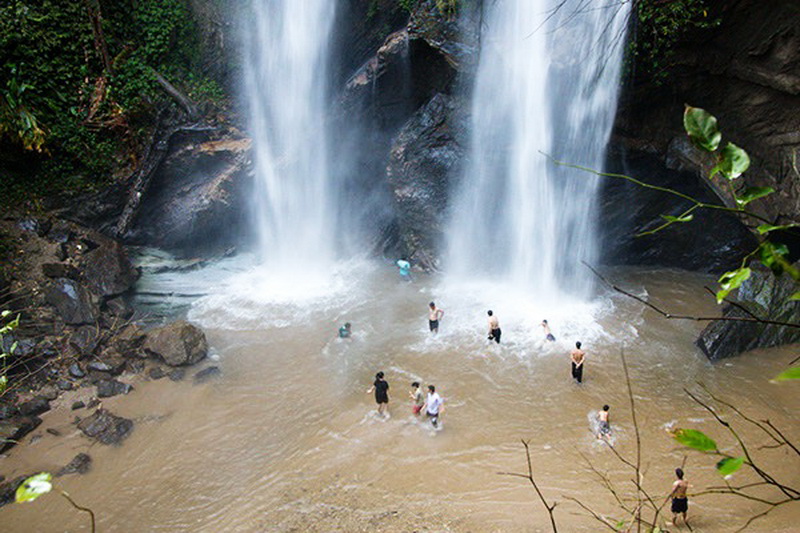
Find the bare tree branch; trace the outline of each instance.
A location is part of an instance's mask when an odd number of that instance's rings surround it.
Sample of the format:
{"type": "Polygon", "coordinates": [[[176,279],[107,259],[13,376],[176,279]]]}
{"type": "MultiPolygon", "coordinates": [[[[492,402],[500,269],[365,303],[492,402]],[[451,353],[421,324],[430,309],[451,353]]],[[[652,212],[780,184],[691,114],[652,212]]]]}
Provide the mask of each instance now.
{"type": "Polygon", "coordinates": [[[547,511],[549,516],[553,533],[557,533],[557,526],[554,515],[554,510],[558,504],[555,501],[552,505],[548,503],[535,480],[533,473],[532,462],[529,445],[529,443],[523,439],[522,442],[526,452],[528,475],[524,474],[504,472],[498,472],[499,475],[518,477],[528,479],[536,492],[542,504],[547,511]]]}

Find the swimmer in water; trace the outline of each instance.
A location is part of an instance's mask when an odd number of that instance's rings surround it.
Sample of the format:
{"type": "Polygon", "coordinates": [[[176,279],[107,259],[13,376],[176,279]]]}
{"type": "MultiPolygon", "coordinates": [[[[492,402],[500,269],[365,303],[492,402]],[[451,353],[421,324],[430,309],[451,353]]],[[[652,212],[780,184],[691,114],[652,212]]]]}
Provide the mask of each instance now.
{"type": "Polygon", "coordinates": [[[570,356],[571,356],[572,376],[578,383],[582,383],[582,377],[585,358],[585,352],[581,350],[581,342],[576,342],[576,348],[572,350],[570,356]]]}
{"type": "Polygon", "coordinates": [[[419,415],[425,403],[424,397],[420,387],[420,383],[415,381],[411,384],[412,388],[409,395],[413,401],[412,411],[414,415],[419,415]]]}
{"type": "Polygon", "coordinates": [[[611,433],[611,430],[609,420],[609,409],[610,409],[608,405],[604,405],[602,409],[598,414],[598,430],[597,439],[603,439],[608,440],[611,433]]]}
{"type": "Polygon", "coordinates": [[[372,387],[367,390],[367,395],[374,391],[375,395],[375,400],[378,406],[378,412],[381,416],[387,414],[389,398],[388,395],[389,384],[384,378],[384,372],[378,372],[375,377],[375,380],[372,387]]]}
{"type": "Polygon", "coordinates": [[[552,342],[556,340],[554,336],[552,334],[547,320],[546,319],[541,322],[541,327],[543,327],[545,335],[546,340],[552,342]]]}
{"type": "Polygon", "coordinates": [[[444,311],[436,307],[435,303],[432,300],[429,304],[429,327],[431,332],[435,334],[438,333],[439,324],[439,320],[443,317],[444,311]]]}
{"type": "Polygon", "coordinates": [[[344,325],[339,328],[338,333],[339,338],[345,339],[351,337],[351,325],[348,321],[344,325]]]}
{"type": "Polygon", "coordinates": [[[501,330],[499,325],[499,321],[495,315],[494,317],[493,311],[489,310],[487,313],[489,318],[488,319],[488,340],[490,341],[494,340],[499,345],[501,338],[501,330]]]}

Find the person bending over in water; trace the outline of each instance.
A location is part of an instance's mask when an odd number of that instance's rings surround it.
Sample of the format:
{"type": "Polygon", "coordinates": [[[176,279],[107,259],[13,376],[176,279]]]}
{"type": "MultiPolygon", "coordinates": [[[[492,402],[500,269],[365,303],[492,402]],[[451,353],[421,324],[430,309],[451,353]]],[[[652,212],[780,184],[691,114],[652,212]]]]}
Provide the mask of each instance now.
{"type": "Polygon", "coordinates": [[[541,326],[543,327],[545,335],[546,340],[552,342],[556,340],[554,336],[552,334],[547,320],[546,319],[542,321],[541,326]]]}
{"type": "Polygon", "coordinates": [[[374,392],[375,396],[375,400],[378,405],[378,413],[384,416],[387,412],[389,399],[388,394],[389,384],[384,378],[384,372],[378,372],[375,377],[375,380],[372,387],[367,390],[367,394],[374,392]]]}
{"type": "Polygon", "coordinates": [[[396,262],[396,264],[399,269],[399,273],[402,279],[408,282],[412,282],[411,271],[411,265],[404,257],[396,262]]]}
{"type": "Polygon", "coordinates": [[[425,410],[426,416],[431,419],[431,422],[434,428],[438,428],[438,419],[441,414],[443,414],[444,409],[443,405],[443,401],[436,390],[434,385],[428,385],[428,392],[426,401],[422,409],[425,410]]]}
{"type": "Polygon", "coordinates": [[[685,524],[691,529],[687,521],[688,502],[687,493],[689,483],[684,479],[684,473],[681,468],[677,468],[675,472],[677,479],[673,484],[672,492],[669,494],[672,499],[671,508],[673,515],[673,524],[677,525],[678,514],[681,514],[685,524]]]}
{"type": "Polygon", "coordinates": [[[409,394],[414,403],[412,407],[412,411],[414,415],[419,415],[425,403],[423,393],[420,388],[420,383],[415,381],[411,384],[412,388],[409,394]]]}
{"type": "Polygon", "coordinates": [[[608,405],[604,405],[602,409],[598,414],[598,421],[599,419],[597,439],[608,439],[611,433],[611,430],[609,420],[609,409],[610,409],[608,405]]]}
{"type": "Polygon", "coordinates": [[[439,320],[443,317],[444,311],[436,307],[435,303],[432,300],[429,304],[429,328],[432,333],[438,333],[439,324],[439,320]]]}
{"type": "Polygon", "coordinates": [[[501,339],[501,331],[497,317],[493,315],[493,311],[489,310],[487,313],[489,318],[488,319],[488,340],[490,341],[494,340],[495,342],[499,344],[501,339]]]}
{"type": "Polygon", "coordinates": [[[576,348],[571,351],[571,358],[572,376],[578,383],[582,383],[582,377],[585,358],[585,352],[581,350],[581,342],[576,342],[576,348]]]}
{"type": "Polygon", "coordinates": [[[338,334],[339,338],[345,339],[346,338],[350,338],[351,336],[351,325],[348,321],[344,325],[339,328],[338,334]]]}

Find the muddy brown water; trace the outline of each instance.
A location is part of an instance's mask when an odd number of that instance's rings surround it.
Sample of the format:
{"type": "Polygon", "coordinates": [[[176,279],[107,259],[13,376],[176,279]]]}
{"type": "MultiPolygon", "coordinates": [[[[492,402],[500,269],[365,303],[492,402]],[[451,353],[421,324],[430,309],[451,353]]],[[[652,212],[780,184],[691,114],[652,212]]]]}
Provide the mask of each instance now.
{"type": "MultiPolygon", "coordinates": [[[[269,290],[249,277],[195,303],[189,317],[205,327],[223,375],[203,385],[130,377],[136,388],[129,396],[104,400],[104,406],[137,422],[133,434],[120,448],[91,445],[75,428],[69,407],[45,414],[43,427],[0,460],[0,472],[7,477],[59,468],[81,450],[94,457],[91,473],[60,478],[56,483],[98,514],[98,531],[550,531],[547,516],[526,481],[497,473],[526,471],[522,438],[529,441],[537,480],[548,499],[559,502],[556,513],[561,531],[599,531],[603,528],[566,497],[576,498],[602,515],[622,520],[623,514],[587,464],[608,475],[626,498],[634,496],[630,473],[592,433],[590,420],[603,404],[610,404],[614,444],[621,453],[633,458],[635,438],[619,353],[627,353],[641,434],[645,487],[661,500],[669,493],[674,467],[684,464],[693,491],[721,483],[712,458],[680,448],[667,434],[668,427],[696,427],[715,437],[721,450],[735,452],[735,441],[682,390],[700,391],[698,381],[755,417],[768,418],[798,441],[798,384],[770,382],[800,350],[798,346],[767,350],[711,365],[692,343],[703,325],[664,319],[626,298],[600,291],[594,304],[539,304],[510,289],[493,286],[446,286],[433,277],[401,284],[388,269],[362,268],[328,296],[294,301],[265,301],[255,295],[269,290]],[[435,384],[446,401],[440,432],[412,416],[407,391],[412,380],[435,384]],[[377,370],[383,370],[390,384],[390,419],[377,418],[368,388],[377,370]],[[583,340],[587,355],[585,382],[577,386],[569,377],[568,352],[575,340],[583,340]],[[484,339],[485,308],[493,305],[504,329],[502,346],[491,345],[484,339]],[[427,331],[426,304],[434,297],[446,313],[436,338],[427,331]],[[538,322],[548,317],[558,341],[544,344],[538,322]],[[347,319],[354,324],[354,339],[335,339],[336,328],[347,319]],[[55,426],[64,434],[55,438],[43,430],[55,426]]],[[[610,275],[672,309],[694,313],[717,313],[718,308],[702,289],[708,278],[671,271],[617,270],[610,275]]],[[[0,510],[0,530],[24,532],[88,531],[88,520],[53,493],[35,502],[7,506],[0,510]]],[[[690,519],[696,532],[729,532],[763,509],[760,504],[726,496],[690,498],[690,519]]],[[[796,486],[800,481],[797,459],[785,449],[757,451],[762,464],[796,486]]],[[[783,507],[751,526],[749,531],[798,531],[800,505],[783,507]]],[[[740,421],[736,427],[754,448],[769,442],[755,429],[740,421]]],[[[66,405],[92,393],[83,388],[58,400],[66,405]]],[[[754,476],[744,472],[734,475],[735,482],[750,482],[754,476]]]]}

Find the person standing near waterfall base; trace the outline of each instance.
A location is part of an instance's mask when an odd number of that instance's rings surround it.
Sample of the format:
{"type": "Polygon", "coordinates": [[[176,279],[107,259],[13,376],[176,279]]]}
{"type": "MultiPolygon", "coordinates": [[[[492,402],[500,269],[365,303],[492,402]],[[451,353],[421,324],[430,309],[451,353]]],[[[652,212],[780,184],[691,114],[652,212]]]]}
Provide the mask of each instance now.
{"type": "Polygon", "coordinates": [[[429,326],[430,332],[435,334],[438,333],[439,323],[440,319],[444,316],[444,311],[440,309],[436,306],[435,302],[431,301],[429,304],[429,326]]]}
{"type": "Polygon", "coordinates": [[[677,468],[675,472],[677,479],[673,484],[672,492],[670,494],[671,499],[672,497],[671,508],[673,516],[673,524],[677,525],[678,516],[682,515],[685,526],[686,525],[691,529],[687,522],[688,502],[687,492],[689,484],[684,478],[684,473],[682,468],[677,468]]]}
{"type": "Polygon", "coordinates": [[[498,318],[494,315],[492,310],[488,310],[488,340],[490,341],[494,340],[498,344],[500,344],[501,338],[501,331],[498,318]]]}
{"type": "Polygon", "coordinates": [[[585,359],[585,352],[581,349],[582,343],[579,341],[575,344],[576,348],[572,350],[570,355],[571,359],[571,375],[578,383],[582,383],[582,378],[585,359]]]}

